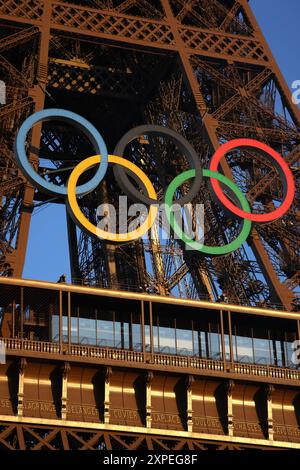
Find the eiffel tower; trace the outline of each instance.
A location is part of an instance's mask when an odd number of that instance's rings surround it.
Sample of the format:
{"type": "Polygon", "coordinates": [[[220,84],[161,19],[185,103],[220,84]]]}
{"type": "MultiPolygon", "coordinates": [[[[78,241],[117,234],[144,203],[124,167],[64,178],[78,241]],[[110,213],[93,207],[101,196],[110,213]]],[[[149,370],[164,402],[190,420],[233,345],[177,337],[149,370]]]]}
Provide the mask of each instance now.
{"type": "MultiPolygon", "coordinates": [[[[0,193],[0,249],[1,335],[8,359],[2,366],[0,401],[0,447],[7,448],[183,449],[300,447],[299,371],[293,359],[293,342],[300,339],[299,290],[300,257],[299,202],[300,112],[291,100],[291,94],[246,0],[73,0],[0,0],[0,71],[6,87],[6,103],[0,107],[0,193]],[[246,243],[236,251],[223,257],[194,256],[171,236],[167,241],[149,237],[127,245],[110,245],[79,230],[66,214],[72,283],[47,283],[22,279],[31,218],[37,208],[47,204],[62,204],[62,200],[53,200],[30,184],[17,166],[14,154],[14,139],[23,121],[34,112],[53,107],[71,110],[87,118],[102,133],[110,154],[126,131],[143,124],[159,124],[175,130],[193,146],[206,169],[216,149],[227,140],[244,137],[262,141],[282,155],[291,169],[297,186],[294,203],[286,214],[272,223],[255,225],[246,243]]],[[[82,134],[62,122],[48,121],[33,127],[28,144],[28,157],[39,173],[57,184],[66,184],[72,168],[93,151],[82,134]]],[[[282,203],[283,192],[279,175],[260,154],[247,150],[230,152],[220,165],[223,173],[239,185],[255,212],[271,211],[282,203]]],[[[182,156],[173,156],[169,143],[142,136],[123,154],[149,174],[160,197],[163,183],[188,167],[182,156]]],[[[211,197],[204,180],[203,189],[195,201],[205,204],[206,245],[224,245],[236,237],[240,225],[211,197]]],[[[96,222],[96,200],[117,203],[116,195],[122,194],[110,172],[103,186],[80,200],[81,209],[90,221],[96,222]]]]}

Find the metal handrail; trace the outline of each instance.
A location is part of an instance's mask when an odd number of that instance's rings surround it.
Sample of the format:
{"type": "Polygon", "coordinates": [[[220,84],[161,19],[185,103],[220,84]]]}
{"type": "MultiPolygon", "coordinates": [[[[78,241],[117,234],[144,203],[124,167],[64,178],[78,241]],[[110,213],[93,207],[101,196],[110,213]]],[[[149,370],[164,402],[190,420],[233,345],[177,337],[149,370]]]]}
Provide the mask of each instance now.
{"type": "Polygon", "coordinates": [[[264,365],[236,362],[231,363],[227,361],[203,358],[192,356],[184,356],[156,353],[145,352],[132,350],[86,345],[71,344],[63,343],[39,341],[16,338],[0,338],[4,343],[8,350],[37,352],[38,353],[47,354],[70,355],[76,357],[96,359],[103,359],[136,363],[148,363],[170,367],[189,368],[199,370],[204,370],[235,373],[241,375],[252,375],[256,376],[277,378],[287,380],[300,380],[300,370],[269,365],[264,365]]]}
{"type": "MultiPolygon", "coordinates": [[[[94,281],[87,279],[81,279],[71,278],[71,284],[82,286],[98,288],[109,289],[114,288],[123,291],[136,292],[146,294],[159,294],[156,290],[154,291],[146,289],[142,286],[137,284],[127,284],[116,282],[113,283],[113,285],[110,285],[106,282],[101,282],[100,280],[94,281]]],[[[282,305],[278,303],[271,302],[263,306],[266,308],[271,308],[275,310],[282,310],[282,305]]],[[[242,302],[235,299],[233,304],[252,307],[258,306],[250,302],[248,303],[244,298],[242,302]]],[[[198,294],[196,300],[212,302],[212,298],[207,294],[198,294]]],[[[168,296],[171,297],[177,297],[170,293],[168,296]]],[[[219,302],[217,298],[213,302],[219,302]]],[[[179,298],[184,298],[183,296],[179,298]]]]}

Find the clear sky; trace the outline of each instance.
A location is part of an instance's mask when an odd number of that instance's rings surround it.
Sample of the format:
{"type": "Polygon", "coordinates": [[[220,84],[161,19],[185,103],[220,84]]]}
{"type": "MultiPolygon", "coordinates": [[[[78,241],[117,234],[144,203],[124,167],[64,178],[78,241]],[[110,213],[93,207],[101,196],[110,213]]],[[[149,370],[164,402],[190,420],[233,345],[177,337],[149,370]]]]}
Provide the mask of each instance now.
{"type": "Polygon", "coordinates": [[[250,5],[255,14],[259,24],[277,62],[290,88],[293,80],[300,80],[300,13],[300,0],[250,0],[250,5]]]}
{"type": "MultiPolygon", "coordinates": [[[[61,274],[66,273],[69,280],[70,274],[65,213],[64,206],[50,205],[38,209],[33,215],[31,225],[25,267],[23,275],[26,278],[56,281],[61,274]]],[[[300,36],[299,32],[300,24],[300,0],[251,0],[250,4],[275,57],[285,77],[289,88],[294,80],[300,80],[300,36]]]]}

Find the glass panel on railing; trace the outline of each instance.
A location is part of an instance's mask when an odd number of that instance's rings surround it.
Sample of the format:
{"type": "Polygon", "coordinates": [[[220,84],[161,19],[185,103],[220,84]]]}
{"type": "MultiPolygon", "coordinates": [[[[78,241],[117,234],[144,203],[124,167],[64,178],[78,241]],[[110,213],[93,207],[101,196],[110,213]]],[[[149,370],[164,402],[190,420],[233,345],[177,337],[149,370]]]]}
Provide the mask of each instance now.
{"type": "MultiPolygon", "coordinates": [[[[59,315],[52,315],[52,326],[51,341],[55,342],[59,342],[60,338],[59,337],[59,315]]],[[[68,320],[66,316],[62,317],[62,338],[63,342],[67,342],[68,340],[68,320]]]]}
{"type": "Polygon", "coordinates": [[[294,357],[293,355],[295,350],[294,343],[294,342],[297,338],[296,332],[287,332],[285,335],[285,341],[284,346],[285,344],[285,349],[286,367],[294,368],[297,367],[297,363],[295,363],[294,357]]]}
{"type": "Polygon", "coordinates": [[[95,345],[96,343],[96,320],[92,319],[84,318],[79,318],[79,344],[95,345]]]}
{"type": "Polygon", "coordinates": [[[114,325],[113,312],[109,311],[101,312],[101,319],[97,319],[97,345],[104,347],[114,347],[115,343],[114,336],[114,325]]]}
{"type": "Polygon", "coordinates": [[[264,338],[260,338],[254,337],[253,339],[254,359],[254,363],[260,365],[266,365],[270,364],[270,343],[268,339],[264,338]]]}
{"type": "Polygon", "coordinates": [[[53,315],[52,318],[52,341],[57,342],[59,341],[59,316],[57,315],[53,315]]]}
{"type": "Polygon", "coordinates": [[[285,361],[284,342],[282,341],[273,339],[271,342],[272,362],[271,362],[273,365],[281,367],[285,365],[285,361]]]}
{"type": "Polygon", "coordinates": [[[193,355],[196,356],[200,356],[200,344],[199,333],[198,331],[193,329],[193,355]]]}
{"type": "Polygon", "coordinates": [[[68,342],[68,318],[65,316],[63,316],[62,319],[62,338],[63,342],[68,342]]]}
{"type": "Polygon", "coordinates": [[[234,349],[234,360],[238,362],[249,363],[253,363],[254,361],[253,348],[252,338],[251,337],[241,336],[236,336],[235,338],[234,349]]]}
{"type": "Polygon", "coordinates": [[[175,334],[175,330],[171,328],[159,326],[159,352],[165,354],[176,354],[175,334]]]}
{"type": "Polygon", "coordinates": [[[193,354],[193,334],[192,330],[188,330],[178,329],[176,331],[176,338],[177,354],[187,356],[192,356],[193,354]]]}
{"type": "Polygon", "coordinates": [[[129,323],[127,322],[120,321],[116,321],[114,331],[115,335],[114,340],[114,347],[122,349],[129,349],[130,345],[129,328],[129,323]]]}
{"type": "Polygon", "coordinates": [[[234,333],[233,340],[233,349],[234,361],[238,362],[247,363],[254,363],[254,345],[252,335],[254,330],[250,326],[243,322],[240,324],[235,325],[233,329],[234,333]]]}
{"type": "Polygon", "coordinates": [[[199,348],[199,356],[203,358],[209,358],[210,356],[209,337],[209,333],[204,331],[200,331],[198,332],[199,348]]]}
{"type": "Polygon", "coordinates": [[[231,357],[230,356],[230,338],[229,334],[224,334],[224,339],[225,353],[226,361],[230,361],[231,357]]]}
{"type": "Polygon", "coordinates": [[[141,324],[137,322],[139,321],[139,320],[136,315],[132,315],[131,335],[132,337],[132,349],[135,351],[142,351],[142,341],[141,328],[141,324]]]}
{"type": "Polygon", "coordinates": [[[158,336],[159,344],[159,352],[165,354],[176,354],[176,342],[175,337],[174,318],[170,318],[165,316],[160,315],[159,318],[158,336]]]}
{"type": "Polygon", "coordinates": [[[153,326],[153,348],[154,352],[160,352],[159,343],[159,338],[158,327],[155,323],[153,326]]]}
{"type": "Polygon", "coordinates": [[[187,356],[191,356],[194,354],[193,349],[193,341],[192,320],[188,319],[181,319],[176,321],[176,349],[178,355],[187,356]]]}
{"type": "Polygon", "coordinates": [[[220,334],[215,332],[210,332],[210,358],[215,360],[219,360],[222,359],[221,342],[220,334]]]}
{"type": "Polygon", "coordinates": [[[150,325],[145,325],[145,348],[146,352],[150,352],[151,350],[151,342],[150,329],[150,325]]]}

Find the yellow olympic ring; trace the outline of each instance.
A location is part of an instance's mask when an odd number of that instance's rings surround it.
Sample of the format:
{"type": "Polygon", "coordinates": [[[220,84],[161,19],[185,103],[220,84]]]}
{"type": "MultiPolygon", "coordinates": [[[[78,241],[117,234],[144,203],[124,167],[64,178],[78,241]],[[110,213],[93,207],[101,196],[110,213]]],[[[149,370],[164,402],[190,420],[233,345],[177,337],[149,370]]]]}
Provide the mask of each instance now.
{"type": "MultiPolygon", "coordinates": [[[[88,158],[79,163],[73,170],[68,181],[68,189],[67,193],[69,206],[74,216],[81,226],[85,228],[90,233],[108,241],[115,242],[128,242],[136,240],[145,234],[152,226],[155,221],[158,210],[158,205],[152,205],[149,210],[149,213],[146,220],[139,227],[132,231],[125,233],[119,233],[107,232],[92,224],[83,214],[78,204],[76,196],[76,188],[78,180],[82,173],[96,164],[100,163],[101,157],[99,154],[88,158]]],[[[108,162],[118,164],[134,172],[144,184],[150,198],[157,200],[157,194],[150,180],[144,172],[133,163],[119,156],[112,155],[108,155],[108,162]]]]}

